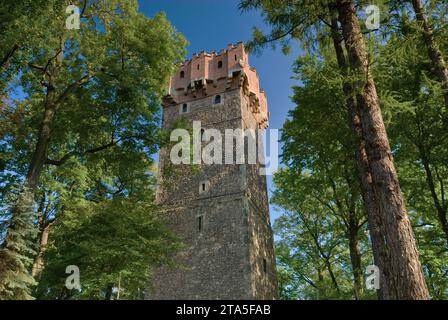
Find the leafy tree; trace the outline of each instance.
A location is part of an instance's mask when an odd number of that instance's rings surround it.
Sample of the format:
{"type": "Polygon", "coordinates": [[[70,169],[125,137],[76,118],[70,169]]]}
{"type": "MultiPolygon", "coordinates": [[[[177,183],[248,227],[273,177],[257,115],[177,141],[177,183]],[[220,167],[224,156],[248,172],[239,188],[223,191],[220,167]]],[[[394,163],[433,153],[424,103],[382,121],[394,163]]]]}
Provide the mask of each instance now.
{"type": "Polygon", "coordinates": [[[40,279],[37,297],[45,299],[112,299],[142,299],[149,280],[152,268],[168,264],[170,255],[177,247],[176,239],[166,230],[162,220],[153,204],[151,199],[140,200],[132,198],[125,199],[116,198],[112,200],[106,200],[93,204],[75,202],[66,210],[61,213],[57,223],[52,227],[52,236],[45,255],[47,263],[40,279]],[[68,290],[65,286],[66,275],[65,270],[68,265],[76,265],[80,271],[80,280],[81,290],[68,290]]]}
{"type": "MultiPolygon", "coordinates": [[[[443,53],[437,40],[434,35],[433,26],[433,22],[429,20],[423,4],[421,0],[412,0],[412,6],[419,26],[419,30],[427,50],[427,53],[430,60],[436,76],[442,87],[445,104],[445,107],[448,108],[448,70],[443,53]]],[[[438,9],[442,11],[438,16],[438,17],[442,23],[442,28],[447,26],[444,17],[444,13],[446,13],[446,7],[442,4],[435,4],[431,3],[430,5],[435,12],[438,9]]]]}
{"type": "Polygon", "coordinates": [[[383,104],[397,164],[401,183],[410,211],[411,220],[415,231],[431,296],[438,299],[446,297],[446,285],[447,281],[443,279],[446,275],[446,250],[447,244],[446,227],[446,199],[444,187],[448,182],[446,169],[447,135],[444,120],[445,110],[443,89],[431,67],[432,63],[426,54],[419,49],[425,44],[419,34],[413,30],[418,30],[418,24],[403,14],[396,31],[384,45],[379,47],[378,63],[376,69],[380,95],[383,104]]]}
{"type": "MultiPolygon", "coordinates": [[[[131,196],[133,189],[141,188],[145,179],[137,179],[129,173],[135,163],[146,167],[146,174],[152,161],[151,156],[156,150],[158,140],[159,104],[170,75],[174,70],[175,64],[183,58],[185,40],[170,24],[162,13],[149,20],[138,12],[137,1],[132,0],[102,1],[80,1],[81,29],[70,30],[65,28],[66,8],[72,1],[53,0],[45,2],[46,6],[31,32],[33,42],[24,36],[16,59],[11,60],[10,67],[18,71],[13,79],[16,88],[20,88],[23,98],[10,102],[6,108],[2,107],[1,120],[3,129],[9,119],[13,118],[16,125],[12,131],[1,130],[1,145],[5,152],[1,157],[6,160],[1,186],[8,192],[15,181],[23,184],[20,199],[35,199],[37,203],[17,201],[3,203],[2,207],[9,207],[2,216],[6,219],[6,233],[0,261],[0,296],[10,287],[17,287],[28,295],[30,286],[12,276],[19,271],[24,274],[32,270],[20,260],[32,258],[14,244],[25,239],[25,235],[37,230],[35,221],[39,219],[40,245],[47,227],[58,219],[59,214],[71,208],[64,206],[75,195],[79,201],[106,201],[113,195],[131,196]],[[13,223],[29,212],[33,212],[24,224],[13,223]],[[13,236],[14,232],[24,239],[13,236]]],[[[10,39],[17,30],[7,29],[5,38],[10,39]]],[[[41,264],[38,260],[34,268],[37,274],[41,264]]],[[[39,246],[38,257],[42,256],[43,246],[39,246]]],[[[31,30],[19,29],[19,34],[31,30]]]]}
{"type": "MultiPolygon", "coordinates": [[[[360,134],[366,155],[365,160],[358,156],[358,168],[361,179],[371,179],[370,185],[375,196],[374,201],[377,205],[377,211],[368,206],[370,234],[376,234],[374,221],[381,221],[379,232],[386,243],[388,252],[388,264],[381,264],[384,273],[388,274],[393,281],[387,283],[393,283],[393,293],[387,298],[418,299],[428,299],[428,291],[425,283],[411,226],[400,187],[383,119],[375,81],[372,73],[370,59],[357,9],[362,2],[345,0],[329,1],[277,1],[273,0],[259,1],[245,0],[241,4],[242,9],[262,9],[266,21],[273,28],[270,35],[266,36],[258,31],[255,31],[253,45],[260,47],[279,40],[283,43],[284,48],[287,48],[289,38],[305,40],[305,44],[318,45],[318,40],[326,35],[321,31],[330,25],[330,31],[339,35],[345,46],[347,71],[341,70],[345,77],[345,95],[356,102],[356,109],[347,111],[353,114],[349,118],[354,128],[356,118],[359,122],[360,134]],[[327,21],[336,21],[336,24],[327,21]]],[[[364,187],[364,201],[369,198],[364,187]]]]}
{"type": "MultiPolygon", "coordinates": [[[[361,195],[360,187],[356,174],[356,163],[353,156],[353,141],[345,110],[345,99],[342,89],[343,80],[339,73],[339,69],[334,58],[327,54],[325,60],[307,56],[298,60],[295,73],[304,86],[294,87],[293,101],[297,104],[297,108],[290,112],[290,118],[284,125],[282,139],[284,143],[283,152],[283,161],[288,168],[275,175],[276,190],[272,201],[288,211],[287,218],[276,224],[278,235],[285,235],[286,239],[280,241],[282,255],[280,259],[288,256],[286,243],[291,240],[289,235],[296,233],[295,228],[302,230],[297,238],[303,239],[288,244],[298,259],[304,259],[302,250],[310,253],[310,249],[303,249],[303,245],[314,246],[318,257],[324,261],[324,268],[316,268],[321,274],[324,269],[338,268],[343,264],[344,280],[352,279],[352,285],[345,285],[345,290],[340,289],[336,277],[332,276],[333,272],[328,271],[333,286],[333,297],[350,297],[363,298],[363,285],[362,248],[368,247],[364,233],[366,217],[361,195]],[[329,251],[334,251],[334,258],[323,250],[325,239],[333,239],[334,247],[330,246],[329,251]],[[316,229],[312,230],[308,225],[313,224],[316,229]]],[[[316,290],[326,290],[323,286],[312,281],[316,290]]],[[[313,279],[302,274],[301,279],[313,279]]],[[[299,265],[303,262],[293,262],[299,265]]]]}

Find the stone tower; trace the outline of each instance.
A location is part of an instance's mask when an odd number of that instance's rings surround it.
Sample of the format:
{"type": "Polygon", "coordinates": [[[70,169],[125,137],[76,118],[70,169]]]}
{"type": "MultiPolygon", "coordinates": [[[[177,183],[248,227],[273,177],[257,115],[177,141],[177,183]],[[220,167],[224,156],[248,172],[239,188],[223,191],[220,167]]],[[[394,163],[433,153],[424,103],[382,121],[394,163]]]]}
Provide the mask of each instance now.
{"type": "MultiPolygon", "coordinates": [[[[272,231],[270,224],[266,177],[259,174],[260,162],[249,164],[202,164],[194,166],[182,164],[172,166],[169,148],[163,148],[160,154],[160,168],[157,201],[166,215],[171,228],[180,238],[186,247],[174,258],[179,267],[157,269],[147,295],[148,299],[277,299],[277,285],[272,231]],[[175,171],[170,175],[166,174],[168,166],[175,171]]],[[[180,118],[190,125],[195,121],[200,121],[203,129],[215,128],[224,134],[225,129],[265,129],[268,125],[267,101],[264,91],[259,88],[259,80],[256,70],[249,66],[247,54],[241,42],[219,52],[196,54],[182,65],[170,82],[169,94],[164,99],[164,110],[163,127],[170,129],[180,118]]]]}

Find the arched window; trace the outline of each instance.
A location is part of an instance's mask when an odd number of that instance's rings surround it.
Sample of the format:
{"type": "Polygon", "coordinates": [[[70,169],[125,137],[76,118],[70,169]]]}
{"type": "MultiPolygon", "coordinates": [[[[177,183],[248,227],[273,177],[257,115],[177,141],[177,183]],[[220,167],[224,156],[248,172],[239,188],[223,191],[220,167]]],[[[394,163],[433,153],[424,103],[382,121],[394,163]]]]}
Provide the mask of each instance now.
{"type": "Polygon", "coordinates": [[[214,104],[220,104],[221,102],[221,95],[216,95],[214,99],[214,104]]]}
{"type": "Polygon", "coordinates": [[[186,72],[182,71],[180,73],[180,78],[184,78],[185,77],[185,73],[186,72]]]}
{"type": "Polygon", "coordinates": [[[220,61],[218,63],[218,68],[222,68],[223,67],[223,63],[224,62],[220,61]]]}

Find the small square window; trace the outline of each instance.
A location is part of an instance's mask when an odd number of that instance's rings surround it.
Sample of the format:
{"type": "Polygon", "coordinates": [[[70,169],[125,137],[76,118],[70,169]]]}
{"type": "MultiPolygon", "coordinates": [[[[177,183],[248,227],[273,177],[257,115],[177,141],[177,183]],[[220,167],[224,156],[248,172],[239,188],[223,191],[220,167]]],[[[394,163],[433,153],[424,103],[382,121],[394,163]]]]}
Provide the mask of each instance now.
{"type": "Polygon", "coordinates": [[[218,68],[222,68],[223,67],[223,63],[224,62],[220,61],[218,63],[218,68]]]}
{"type": "Polygon", "coordinates": [[[214,104],[221,104],[222,100],[222,99],[221,95],[216,95],[214,98],[214,104]]]}
{"type": "Polygon", "coordinates": [[[185,73],[186,72],[182,71],[180,73],[180,78],[184,78],[185,77],[185,73]]]}
{"type": "Polygon", "coordinates": [[[180,110],[181,113],[188,113],[188,105],[189,104],[185,103],[181,105],[180,110]]]}
{"type": "Polygon", "coordinates": [[[199,188],[199,194],[203,194],[208,192],[210,187],[210,182],[208,181],[202,181],[201,183],[200,181],[199,188]]]}

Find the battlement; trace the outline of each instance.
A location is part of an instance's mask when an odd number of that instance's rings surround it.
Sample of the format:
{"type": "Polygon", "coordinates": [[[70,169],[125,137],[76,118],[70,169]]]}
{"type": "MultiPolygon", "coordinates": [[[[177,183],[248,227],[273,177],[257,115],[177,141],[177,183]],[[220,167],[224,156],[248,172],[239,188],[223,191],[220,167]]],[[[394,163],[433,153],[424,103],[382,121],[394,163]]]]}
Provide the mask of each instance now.
{"type": "Polygon", "coordinates": [[[258,75],[256,69],[249,66],[249,56],[244,47],[243,43],[240,42],[234,45],[230,43],[227,48],[217,52],[206,53],[208,52],[195,53],[190,60],[185,61],[170,80],[169,91],[168,95],[164,98],[164,106],[174,105],[183,103],[208,96],[215,95],[239,87],[243,87],[245,92],[249,98],[251,109],[258,115],[260,127],[267,127],[268,117],[267,101],[265,92],[260,88],[258,75]]]}

